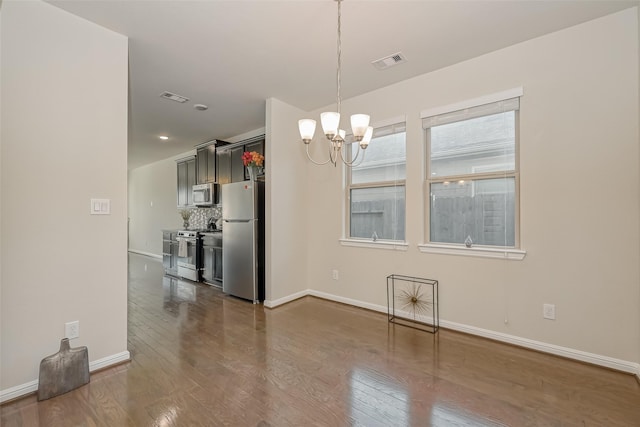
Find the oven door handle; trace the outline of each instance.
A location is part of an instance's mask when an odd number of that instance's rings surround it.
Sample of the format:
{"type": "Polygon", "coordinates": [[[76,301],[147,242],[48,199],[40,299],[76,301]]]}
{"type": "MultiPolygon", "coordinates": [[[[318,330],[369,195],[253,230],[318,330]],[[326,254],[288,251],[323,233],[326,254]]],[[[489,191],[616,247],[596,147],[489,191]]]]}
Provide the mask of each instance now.
{"type": "Polygon", "coordinates": [[[180,238],[182,239],[188,243],[196,243],[197,241],[197,239],[195,238],[180,238]]]}

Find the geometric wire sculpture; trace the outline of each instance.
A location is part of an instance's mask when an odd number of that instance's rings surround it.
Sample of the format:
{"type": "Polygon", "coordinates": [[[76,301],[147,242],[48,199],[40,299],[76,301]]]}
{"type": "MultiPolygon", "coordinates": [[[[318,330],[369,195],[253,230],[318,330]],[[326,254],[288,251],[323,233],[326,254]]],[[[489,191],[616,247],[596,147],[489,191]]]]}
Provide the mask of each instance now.
{"type": "Polygon", "coordinates": [[[429,279],[393,274],[387,277],[387,288],[388,318],[389,322],[411,327],[433,333],[437,332],[439,327],[438,286],[438,281],[429,279]]]}

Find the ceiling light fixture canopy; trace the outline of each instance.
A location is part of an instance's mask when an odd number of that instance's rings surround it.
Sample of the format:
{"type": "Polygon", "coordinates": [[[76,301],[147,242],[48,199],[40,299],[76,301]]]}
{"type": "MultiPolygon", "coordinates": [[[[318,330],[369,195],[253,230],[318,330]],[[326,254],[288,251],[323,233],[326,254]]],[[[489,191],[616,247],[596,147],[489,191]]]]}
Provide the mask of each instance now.
{"type": "Polygon", "coordinates": [[[341,98],[340,92],[341,86],[341,4],[342,0],[335,0],[338,4],[337,39],[337,70],[336,74],[337,92],[337,112],[325,112],[321,113],[321,125],[329,145],[329,158],[323,162],[318,162],[313,159],[309,152],[309,145],[313,139],[315,133],[316,121],[312,119],[303,119],[298,122],[301,139],[305,145],[308,158],[315,164],[320,165],[331,163],[336,167],[338,159],[348,166],[354,166],[359,156],[362,148],[362,153],[361,162],[364,158],[364,153],[370,142],[373,132],[373,128],[369,126],[370,116],[365,114],[355,114],[351,116],[351,126],[354,139],[358,144],[358,150],[355,156],[351,160],[345,159],[343,152],[345,141],[346,132],[340,128],[341,98]]]}

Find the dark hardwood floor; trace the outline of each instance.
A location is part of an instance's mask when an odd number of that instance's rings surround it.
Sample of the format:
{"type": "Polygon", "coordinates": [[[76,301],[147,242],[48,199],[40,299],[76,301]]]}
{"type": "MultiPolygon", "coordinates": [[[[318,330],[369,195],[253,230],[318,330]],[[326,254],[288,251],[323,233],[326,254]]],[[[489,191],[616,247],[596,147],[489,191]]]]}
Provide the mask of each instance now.
{"type": "Polygon", "coordinates": [[[640,426],[640,386],[633,376],[442,329],[435,335],[399,325],[389,325],[385,315],[309,297],[272,310],[224,295],[216,288],[164,278],[159,261],[131,254],[129,270],[129,345],[132,361],[91,375],[91,383],[64,395],[38,403],[33,395],[1,406],[1,426],[7,426],[291,426],[640,426]]]}

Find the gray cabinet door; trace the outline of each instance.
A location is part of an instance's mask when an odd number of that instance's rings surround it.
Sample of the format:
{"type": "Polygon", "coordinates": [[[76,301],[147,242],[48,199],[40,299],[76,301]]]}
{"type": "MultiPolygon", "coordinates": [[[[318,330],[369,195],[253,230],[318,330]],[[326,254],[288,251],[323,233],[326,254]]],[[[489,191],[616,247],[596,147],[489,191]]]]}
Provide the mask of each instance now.
{"type": "Polygon", "coordinates": [[[207,183],[208,173],[208,152],[207,147],[197,149],[197,157],[196,155],[197,163],[197,178],[196,180],[197,184],[202,184],[207,183]]]}
{"type": "Polygon", "coordinates": [[[182,160],[177,162],[177,206],[181,208],[193,206],[192,193],[192,188],[196,181],[196,161],[194,157],[188,160],[182,160]]]}
{"type": "Polygon", "coordinates": [[[187,174],[186,189],[185,189],[187,196],[187,206],[193,206],[193,199],[192,188],[196,183],[196,163],[195,158],[186,162],[187,164],[187,174]]]}
{"type": "Polygon", "coordinates": [[[244,146],[239,146],[231,149],[231,182],[236,182],[243,181],[248,178],[248,174],[242,160],[242,156],[244,152],[244,146]]]}
{"type": "Polygon", "coordinates": [[[187,174],[187,162],[178,162],[177,165],[177,203],[178,207],[183,207],[187,205],[187,194],[186,190],[187,174]]]}
{"type": "Polygon", "coordinates": [[[250,151],[255,151],[263,155],[264,155],[264,147],[265,141],[263,138],[262,140],[256,141],[245,145],[245,151],[252,152],[250,151]]]}
{"type": "Polygon", "coordinates": [[[217,169],[217,182],[220,184],[226,184],[231,182],[231,152],[228,150],[222,150],[216,151],[217,169]]]}
{"type": "Polygon", "coordinates": [[[197,184],[212,183],[216,182],[216,153],[215,151],[216,145],[213,144],[197,149],[197,184]]]}

